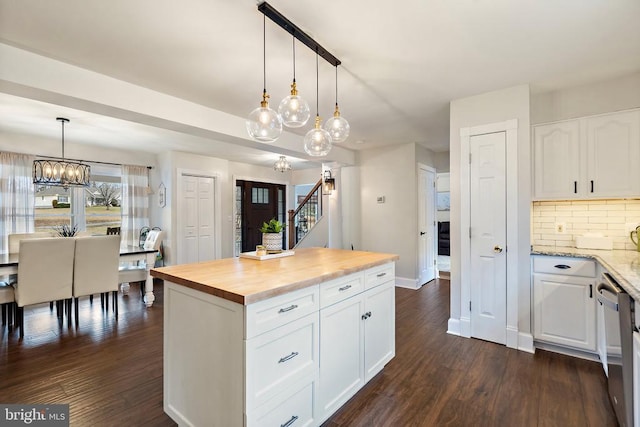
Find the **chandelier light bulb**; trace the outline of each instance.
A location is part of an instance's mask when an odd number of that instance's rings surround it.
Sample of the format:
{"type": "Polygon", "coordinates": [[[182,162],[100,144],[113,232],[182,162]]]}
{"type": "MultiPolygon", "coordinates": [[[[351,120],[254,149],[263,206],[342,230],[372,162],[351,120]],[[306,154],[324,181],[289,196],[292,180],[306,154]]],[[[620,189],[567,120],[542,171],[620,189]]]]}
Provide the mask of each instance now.
{"type": "Polygon", "coordinates": [[[250,113],[246,123],[246,127],[249,134],[256,141],[263,143],[270,143],[276,141],[282,132],[282,120],[279,114],[269,107],[267,99],[270,98],[265,89],[263,92],[263,99],[259,108],[257,108],[250,113]]]}
{"type": "Polygon", "coordinates": [[[332,141],[329,132],[321,128],[321,118],[317,114],[314,128],[307,132],[304,139],[304,151],[311,156],[318,157],[327,155],[330,151],[332,147],[332,141]]]}
{"type": "Polygon", "coordinates": [[[341,117],[338,105],[336,102],[334,116],[326,121],[324,125],[324,129],[330,133],[333,143],[340,143],[344,141],[348,138],[350,130],[350,126],[346,119],[341,117]]]}
{"type": "Polygon", "coordinates": [[[301,97],[298,94],[295,79],[291,86],[291,94],[283,99],[278,106],[278,112],[282,118],[282,121],[284,125],[290,128],[298,128],[306,125],[310,117],[311,112],[308,103],[301,97]]]}

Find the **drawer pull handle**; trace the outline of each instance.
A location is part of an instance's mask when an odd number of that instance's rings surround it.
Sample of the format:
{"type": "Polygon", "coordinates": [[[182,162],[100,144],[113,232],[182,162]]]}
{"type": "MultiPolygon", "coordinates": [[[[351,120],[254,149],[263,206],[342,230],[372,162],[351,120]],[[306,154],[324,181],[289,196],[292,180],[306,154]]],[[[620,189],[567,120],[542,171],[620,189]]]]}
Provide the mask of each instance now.
{"type": "Polygon", "coordinates": [[[280,425],[282,426],[279,427],[290,427],[299,417],[294,415],[294,416],[290,417],[292,418],[285,423],[280,425]]]}
{"type": "Polygon", "coordinates": [[[386,275],[386,272],[384,272],[377,274],[378,279],[379,278],[382,277],[386,275]]]}
{"type": "Polygon", "coordinates": [[[281,308],[278,312],[279,313],[284,313],[295,309],[298,308],[298,305],[293,304],[290,306],[285,308],[281,308]]]}
{"type": "Polygon", "coordinates": [[[347,285],[342,287],[341,287],[338,289],[341,293],[341,291],[345,291],[351,288],[353,286],[349,285],[347,285]]]}
{"type": "Polygon", "coordinates": [[[554,267],[560,269],[570,269],[571,267],[572,266],[561,264],[557,264],[559,265],[555,265],[554,267]]]}
{"type": "Polygon", "coordinates": [[[292,359],[298,355],[300,354],[297,352],[292,352],[291,354],[281,358],[278,362],[279,363],[283,363],[292,359]]]}

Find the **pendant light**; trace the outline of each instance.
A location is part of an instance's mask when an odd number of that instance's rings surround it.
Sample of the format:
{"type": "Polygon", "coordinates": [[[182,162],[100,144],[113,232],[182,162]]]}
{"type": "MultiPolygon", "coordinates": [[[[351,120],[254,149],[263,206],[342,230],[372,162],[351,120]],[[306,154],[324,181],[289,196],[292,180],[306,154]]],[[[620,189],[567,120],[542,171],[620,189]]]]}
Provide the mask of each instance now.
{"type": "Polygon", "coordinates": [[[290,163],[286,158],[285,156],[280,156],[278,160],[274,163],[274,170],[283,173],[292,169],[292,167],[290,163]]]}
{"type": "Polygon", "coordinates": [[[321,119],[318,113],[319,95],[319,84],[318,61],[318,53],[316,50],[316,116],[314,128],[307,132],[304,138],[304,150],[311,156],[318,157],[327,155],[331,149],[332,145],[331,137],[329,133],[321,127],[321,119]]]}
{"type": "Polygon", "coordinates": [[[334,116],[326,121],[323,128],[328,131],[331,136],[333,143],[341,143],[347,139],[350,131],[350,126],[346,119],[341,117],[338,104],[338,67],[336,64],[335,68],[336,72],[336,76],[335,80],[336,84],[336,93],[335,100],[336,98],[334,116]]]}
{"type": "Polygon", "coordinates": [[[278,113],[269,107],[267,99],[269,98],[266,89],[266,19],[267,17],[263,16],[263,93],[259,108],[257,108],[251,112],[246,122],[247,131],[254,140],[264,143],[270,143],[276,141],[282,132],[282,119],[278,113]]]}
{"type": "Polygon", "coordinates": [[[281,101],[278,107],[278,113],[281,117],[284,125],[290,128],[298,128],[304,126],[308,121],[310,117],[310,109],[308,103],[301,97],[298,94],[295,75],[295,37],[292,37],[293,43],[293,80],[291,86],[291,93],[281,101]]]}
{"type": "Polygon", "coordinates": [[[64,155],[64,125],[70,121],[66,118],[59,117],[55,119],[61,122],[62,130],[62,155],[61,159],[55,160],[34,160],[33,165],[33,183],[37,184],[53,186],[61,186],[66,190],[71,186],[83,186],[88,187],[90,178],[90,166],[80,162],[66,161],[64,155]]]}

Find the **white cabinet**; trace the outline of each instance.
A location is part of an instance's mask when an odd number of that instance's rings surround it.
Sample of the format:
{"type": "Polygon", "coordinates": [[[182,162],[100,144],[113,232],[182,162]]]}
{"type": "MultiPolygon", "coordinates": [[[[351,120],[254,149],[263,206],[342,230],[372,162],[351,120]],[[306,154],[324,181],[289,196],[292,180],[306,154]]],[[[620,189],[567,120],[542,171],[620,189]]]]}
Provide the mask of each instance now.
{"type": "Polygon", "coordinates": [[[539,199],[569,198],[576,195],[578,190],[580,167],[580,126],[577,120],[568,121],[533,127],[534,187],[534,198],[539,199]]]}
{"type": "Polygon", "coordinates": [[[612,198],[640,196],[640,170],[637,166],[640,161],[640,109],[603,115],[586,117],[533,127],[533,145],[534,200],[559,199],[612,198]]]}
{"type": "MultiPolygon", "coordinates": [[[[321,423],[338,409],[385,366],[395,355],[395,290],[393,265],[380,269],[370,269],[365,274],[367,290],[358,294],[349,296],[333,304],[320,308],[320,354],[321,366],[319,378],[317,382],[318,390],[317,418],[321,423]]],[[[321,284],[321,301],[323,292],[321,284]]]]}
{"type": "Polygon", "coordinates": [[[596,305],[595,301],[596,273],[596,261],[563,257],[534,256],[533,261],[534,323],[534,336],[536,340],[596,353],[596,305]]]}

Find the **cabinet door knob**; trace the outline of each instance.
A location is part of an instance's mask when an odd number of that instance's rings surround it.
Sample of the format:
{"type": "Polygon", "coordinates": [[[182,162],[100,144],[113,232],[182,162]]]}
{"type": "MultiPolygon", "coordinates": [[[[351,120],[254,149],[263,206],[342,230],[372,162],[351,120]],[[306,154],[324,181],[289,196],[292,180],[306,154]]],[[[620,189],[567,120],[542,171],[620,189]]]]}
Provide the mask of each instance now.
{"type": "Polygon", "coordinates": [[[421,236],[427,233],[422,231],[420,233],[421,236]]]}
{"type": "Polygon", "coordinates": [[[497,245],[495,247],[494,245],[493,251],[496,253],[501,253],[503,252],[503,248],[501,246],[497,245]]]}

